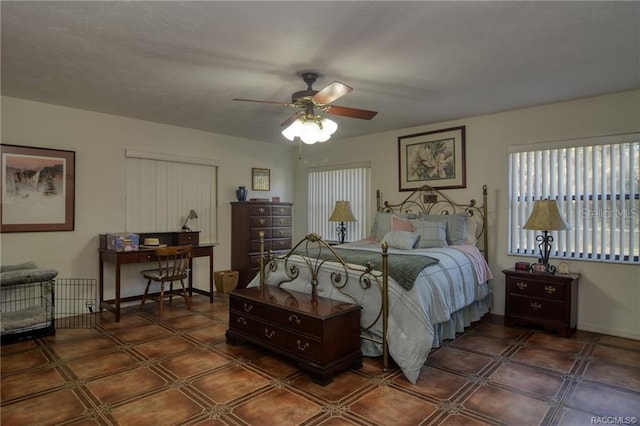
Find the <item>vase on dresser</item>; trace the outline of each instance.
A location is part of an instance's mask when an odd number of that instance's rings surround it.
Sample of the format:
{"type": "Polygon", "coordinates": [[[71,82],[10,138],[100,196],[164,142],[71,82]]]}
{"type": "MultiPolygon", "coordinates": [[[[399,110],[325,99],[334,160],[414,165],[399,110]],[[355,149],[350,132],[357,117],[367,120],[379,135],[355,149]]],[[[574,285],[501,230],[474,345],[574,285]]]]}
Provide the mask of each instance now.
{"type": "Polygon", "coordinates": [[[236,196],[238,201],[246,201],[247,195],[247,190],[245,186],[239,186],[236,190],[236,196]]]}

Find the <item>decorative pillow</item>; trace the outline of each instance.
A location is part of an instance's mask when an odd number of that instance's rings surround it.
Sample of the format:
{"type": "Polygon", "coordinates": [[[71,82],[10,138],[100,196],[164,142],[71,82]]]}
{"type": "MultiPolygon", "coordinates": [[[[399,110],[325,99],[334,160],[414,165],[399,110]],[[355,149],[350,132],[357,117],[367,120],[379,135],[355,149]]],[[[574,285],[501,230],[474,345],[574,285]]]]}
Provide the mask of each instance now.
{"type": "Polygon", "coordinates": [[[472,220],[468,220],[466,230],[466,237],[465,244],[470,245],[476,245],[478,241],[478,240],[476,236],[477,228],[477,223],[472,220]]]}
{"type": "Polygon", "coordinates": [[[409,250],[413,249],[413,248],[420,237],[418,234],[411,232],[399,230],[400,231],[391,231],[386,234],[385,235],[382,240],[387,242],[390,249],[391,248],[405,250],[409,250]]]}
{"type": "Polygon", "coordinates": [[[413,226],[410,221],[411,220],[404,219],[398,216],[394,215],[392,215],[391,220],[391,231],[402,231],[413,232],[413,226]]]}
{"type": "Polygon", "coordinates": [[[391,222],[392,216],[396,216],[400,218],[405,219],[415,218],[418,216],[414,213],[395,213],[395,214],[384,212],[377,212],[376,215],[373,226],[369,235],[377,241],[381,241],[387,232],[391,231],[391,222]]]}
{"type": "Polygon", "coordinates": [[[467,243],[467,225],[469,221],[470,214],[467,212],[461,212],[450,215],[433,215],[421,214],[420,219],[427,221],[443,222],[446,223],[447,229],[447,233],[446,237],[448,245],[459,245],[467,243]]]}
{"type": "Polygon", "coordinates": [[[417,220],[411,220],[415,233],[420,236],[415,248],[439,248],[448,246],[446,239],[446,235],[447,223],[440,221],[427,221],[419,219],[417,220]]]}

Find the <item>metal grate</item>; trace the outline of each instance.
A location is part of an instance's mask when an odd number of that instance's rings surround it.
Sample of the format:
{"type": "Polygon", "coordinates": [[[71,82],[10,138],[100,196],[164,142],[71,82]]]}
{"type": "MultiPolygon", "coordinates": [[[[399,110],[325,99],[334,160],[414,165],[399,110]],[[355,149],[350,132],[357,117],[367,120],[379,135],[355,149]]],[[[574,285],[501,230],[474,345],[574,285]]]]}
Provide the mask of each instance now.
{"type": "Polygon", "coordinates": [[[1,285],[0,290],[0,318],[1,342],[4,343],[42,336],[55,334],[54,319],[54,297],[52,280],[32,283],[21,283],[13,285],[1,285]]]}
{"type": "Polygon", "coordinates": [[[55,293],[56,297],[55,312],[55,320],[56,328],[94,328],[96,325],[96,318],[98,313],[97,290],[97,280],[84,278],[57,278],[55,281],[55,293]]]}

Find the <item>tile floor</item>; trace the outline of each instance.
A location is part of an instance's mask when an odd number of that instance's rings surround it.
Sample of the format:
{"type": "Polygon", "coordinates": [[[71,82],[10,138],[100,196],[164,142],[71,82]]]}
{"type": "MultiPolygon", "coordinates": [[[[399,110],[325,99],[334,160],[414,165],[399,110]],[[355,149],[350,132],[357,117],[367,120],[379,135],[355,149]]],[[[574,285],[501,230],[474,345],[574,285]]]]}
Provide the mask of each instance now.
{"type": "Polygon", "coordinates": [[[130,425],[448,425],[584,425],[607,422],[630,423],[640,418],[640,342],[580,331],[568,340],[542,331],[502,326],[500,317],[488,317],[451,342],[432,352],[416,385],[409,384],[397,368],[383,373],[380,360],[365,358],[362,369],[345,371],[324,388],[312,382],[309,376],[284,359],[250,345],[227,346],[224,335],[228,316],[228,298],[221,294],[212,305],[204,296],[194,296],[192,312],[185,309],[184,301],[176,300],[160,320],[153,303],[146,304],[143,312],[136,307],[128,308],[118,324],[107,311],[99,315],[96,329],[59,329],[56,336],[5,345],[1,349],[1,425],[89,424],[130,425]]]}

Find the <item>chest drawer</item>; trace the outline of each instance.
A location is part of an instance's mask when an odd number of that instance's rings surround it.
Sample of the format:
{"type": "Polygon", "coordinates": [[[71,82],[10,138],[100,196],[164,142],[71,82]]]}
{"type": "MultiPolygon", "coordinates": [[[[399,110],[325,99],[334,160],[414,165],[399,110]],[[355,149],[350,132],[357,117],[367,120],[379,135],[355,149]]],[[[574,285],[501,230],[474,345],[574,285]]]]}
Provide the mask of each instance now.
{"type": "Polygon", "coordinates": [[[267,343],[272,346],[279,347],[283,348],[287,346],[287,333],[281,328],[274,325],[270,323],[264,322],[258,322],[257,327],[256,333],[254,335],[259,339],[267,343]]]}
{"type": "Polygon", "coordinates": [[[291,239],[272,239],[271,244],[271,249],[275,251],[280,250],[290,249],[291,247],[291,239]]]}
{"type": "Polygon", "coordinates": [[[276,227],[272,228],[272,234],[273,238],[291,238],[292,234],[291,228],[279,228],[276,227]]]}
{"type": "Polygon", "coordinates": [[[291,225],[291,218],[290,216],[286,217],[279,217],[276,216],[272,217],[272,226],[277,227],[290,227],[291,225]]]}
{"type": "Polygon", "coordinates": [[[258,205],[256,206],[251,206],[249,209],[249,214],[252,216],[271,216],[272,212],[272,207],[270,206],[258,205]]]}
{"type": "Polygon", "coordinates": [[[322,345],[320,341],[312,339],[308,337],[293,334],[289,334],[287,338],[286,346],[289,351],[299,356],[316,361],[321,361],[322,355],[322,345]]]}
{"type": "Polygon", "coordinates": [[[272,237],[272,228],[251,228],[250,231],[250,239],[253,240],[258,240],[259,242],[261,232],[264,233],[264,238],[265,240],[273,238],[272,237]]]}
{"type": "Polygon", "coordinates": [[[264,305],[260,303],[257,303],[247,299],[233,298],[233,296],[230,300],[230,311],[233,310],[237,311],[239,313],[244,314],[249,316],[266,318],[268,315],[268,308],[264,305]]]}
{"type": "Polygon", "coordinates": [[[272,218],[269,216],[251,216],[249,220],[249,224],[250,228],[256,228],[271,227],[272,222],[272,218]]]}
{"type": "Polygon", "coordinates": [[[321,336],[322,330],[322,320],[317,318],[310,317],[300,313],[292,311],[277,309],[272,312],[272,318],[273,322],[283,327],[299,332],[305,333],[314,336],[321,336]]]}
{"type": "Polygon", "coordinates": [[[291,216],[291,206],[274,206],[272,209],[272,215],[275,216],[291,216]]]}
{"type": "Polygon", "coordinates": [[[247,316],[241,314],[237,312],[230,311],[229,318],[229,322],[230,326],[238,330],[240,330],[246,333],[253,334],[256,332],[258,323],[253,317],[247,316]]]}
{"type": "MultiPolygon", "coordinates": [[[[250,253],[255,253],[260,251],[260,241],[258,240],[252,240],[249,245],[249,249],[250,253]]],[[[265,240],[264,243],[264,247],[265,253],[273,248],[273,240],[265,240]]]]}

